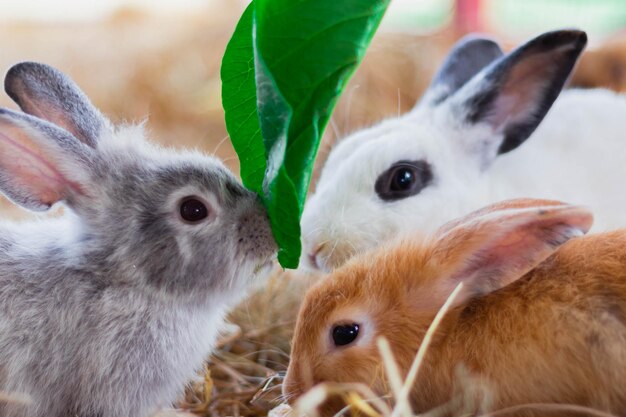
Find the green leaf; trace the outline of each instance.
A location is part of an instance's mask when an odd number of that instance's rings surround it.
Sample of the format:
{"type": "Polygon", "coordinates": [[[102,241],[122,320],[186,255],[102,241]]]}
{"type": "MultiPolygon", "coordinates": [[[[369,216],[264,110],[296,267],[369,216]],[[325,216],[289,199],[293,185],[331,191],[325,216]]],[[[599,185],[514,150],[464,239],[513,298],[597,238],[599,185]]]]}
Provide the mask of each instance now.
{"type": "Polygon", "coordinates": [[[314,160],[323,134],[337,100],[360,61],[388,5],[390,0],[254,0],[245,11],[227,47],[221,68],[223,102],[227,128],[241,164],[241,177],[245,185],[259,194],[268,211],[274,236],[279,246],[278,259],[282,266],[288,268],[296,268],[301,251],[299,222],[311,177],[314,160]]]}
{"type": "Polygon", "coordinates": [[[240,175],[245,186],[258,193],[262,193],[262,186],[266,165],[266,153],[261,135],[257,110],[256,88],[252,39],[254,6],[251,2],[244,12],[227,47],[222,63],[221,71],[222,89],[222,103],[225,113],[226,126],[231,138],[232,143],[240,161],[240,175]]]}

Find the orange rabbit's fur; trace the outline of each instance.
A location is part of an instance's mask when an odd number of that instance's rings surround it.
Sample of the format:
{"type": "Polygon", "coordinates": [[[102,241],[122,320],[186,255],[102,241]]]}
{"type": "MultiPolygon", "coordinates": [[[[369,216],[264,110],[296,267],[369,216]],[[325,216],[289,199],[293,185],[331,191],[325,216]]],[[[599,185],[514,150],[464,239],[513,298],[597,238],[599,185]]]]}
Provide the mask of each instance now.
{"type": "MultiPolygon", "coordinates": [[[[325,381],[366,383],[381,395],[389,392],[376,345],[378,335],[387,338],[401,370],[406,373],[435,314],[459,281],[464,281],[464,288],[437,330],[411,394],[413,409],[419,413],[444,405],[443,414],[453,414],[461,409],[471,412],[491,410],[527,403],[554,403],[583,405],[624,415],[626,409],[626,230],[578,237],[561,246],[565,241],[588,231],[592,216],[584,209],[549,201],[515,200],[494,205],[446,225],[431,239],[410,242],[404,241],[353,260],[308,291],[298,318],[288,373],[283,386],[286,397],[292,402],[314,384],[325,381]],[[333,346],[331,330],[335,324],[360,323],[359,337],[351,346],[333,346]]],[[[322,409],[322,416],[336,412],[339,403],[328,402],[322,409]]]]}

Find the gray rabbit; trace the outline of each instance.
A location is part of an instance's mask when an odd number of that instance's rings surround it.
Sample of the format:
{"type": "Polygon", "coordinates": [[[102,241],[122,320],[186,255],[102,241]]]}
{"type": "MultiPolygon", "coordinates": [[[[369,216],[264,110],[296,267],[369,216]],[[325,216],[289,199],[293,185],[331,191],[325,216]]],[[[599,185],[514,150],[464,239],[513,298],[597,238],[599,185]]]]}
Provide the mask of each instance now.
{"type": "Polygon", "coordinates": [[[42,211],[61,201],[68,207],[61,217],[17,224],[0,224],[0,393],[27,393],[31,399],[30,405],[8,402],[0,405],[0,417],[145,417],[161,406],[170,406],[210,352],[227,311],[243,297],[247,285],[271,269],[276,249],[266,216],[254,194],[246,190],[218,160],[196,153],[161,149],[144,141],[140,127],[113,127],[70,79],[47,65],[26,62],[11,67],[5,79],[5,90],[25,113],[0,108],[0,190],[13,201],[28,209],[42,211]]]}

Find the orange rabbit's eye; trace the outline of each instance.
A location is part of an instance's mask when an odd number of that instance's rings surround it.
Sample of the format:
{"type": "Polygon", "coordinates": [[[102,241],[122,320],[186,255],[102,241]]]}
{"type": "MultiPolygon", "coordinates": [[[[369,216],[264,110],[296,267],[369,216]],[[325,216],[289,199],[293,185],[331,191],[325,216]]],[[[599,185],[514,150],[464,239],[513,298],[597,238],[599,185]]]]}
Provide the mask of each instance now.
{"type": "Polygon", "coordinates": [[[348,345],[355,341],[359,335],[359,331],[360,325],[355,323],[351,323],[353,324],[348,324],[335,326],[332,330],[332,338],[335,346],[343,346],[348,345]]]}

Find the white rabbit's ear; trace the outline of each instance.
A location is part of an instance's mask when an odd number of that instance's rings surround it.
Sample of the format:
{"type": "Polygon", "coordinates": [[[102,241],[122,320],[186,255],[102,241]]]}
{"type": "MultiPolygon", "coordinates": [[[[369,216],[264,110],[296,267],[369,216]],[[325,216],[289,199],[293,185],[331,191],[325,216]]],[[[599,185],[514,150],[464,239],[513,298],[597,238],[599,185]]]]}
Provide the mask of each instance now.
{"type": "Polygon", "coordinates": [[[491,152],[490,157],[513,150],[525,141],[533,132],[542,120],[560,93],[587,42],[587,37],[584,32],[575,30],[562,30],[542,34],[503,57],[497,60],[478,74],[446,101],[455,120],[459,120],[462,126],[473,125],[487,125],[493,133],[492,137],[480,139],[487,142],[475,147],[491,152]]]}
{"type": "Polygon", "coordinates": [[[590,228],[594,218],[587,208],[563,204],[557,205],[545,205],[551,202],[539,201],[535,207],[528,203],[497,206],[471,214],[447,227],[443,227],[438,234],[430,258],[438,276],[430,292],[433,305],[441,305],[459,282],[463,282],[465,289],[455,301],[457,305],[473,297],[490,293],[506,286],[520,278],[556,251],[558,247],[574,237],[584,235],[590,228]]]}
{"type": "Polygon", "coordinates": [[[89,182],[88,161],[93,150],[75,138],[68,132],[42,120],[23,114],[0,108],[0,191],[16,203],[31,210],[40,211],[47,209],[60,200],[70,201],[86,194],[87,186],[89,182]]]}
{"type": "Polygon", "coordinates": [[[424,106],[434,106],[439,104],[460,88],[469,80],[487,66],[497,59],[503,56],[503,52],[499,45],[493,40],[475,35],[467,35],[456,43],[436,74],[421,100],[418,104],[418,108],[424,106]]]}
{"type": "Polygon", "coordinates": [[[9,70],[5,78],[5,91],[20,107],[24,112],[48,121],[66,130],[86,144],[95,148],[98,140],[105,130],[111,130],[110,123],[93,105],[87,97],[71,79],[59,71],[47,65],[33,62],[24,62],[15,65],[9,70]]]}

